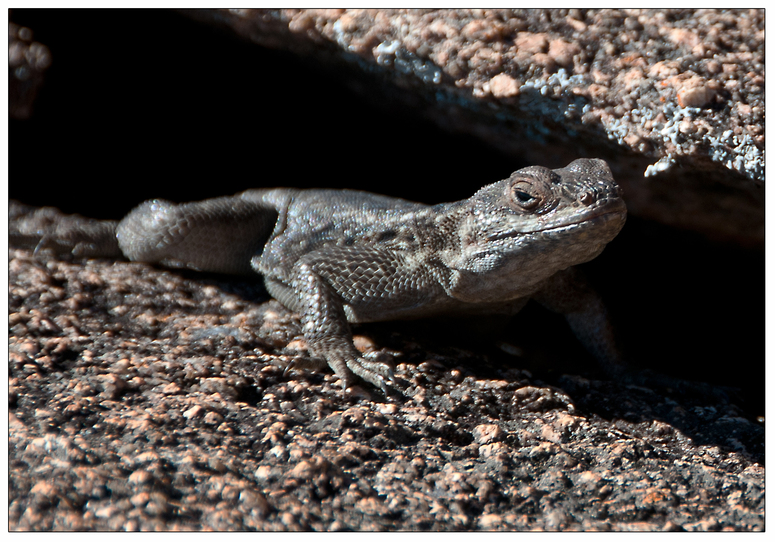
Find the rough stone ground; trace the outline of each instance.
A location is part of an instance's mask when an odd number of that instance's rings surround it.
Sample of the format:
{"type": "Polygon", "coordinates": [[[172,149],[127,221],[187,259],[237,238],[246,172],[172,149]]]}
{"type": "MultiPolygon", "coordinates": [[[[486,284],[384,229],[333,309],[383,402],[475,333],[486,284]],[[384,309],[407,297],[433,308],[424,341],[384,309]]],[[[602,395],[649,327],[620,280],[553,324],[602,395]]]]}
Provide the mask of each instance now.
{"type": "Polygon", "coordinates": [[[600,379],[563,324],[528,308],[501,337],[491,338],[471,328],[439,334],[392,322],[358,329],[360,345],[396,352],[397,373],[409,383],[402,398],[342,392],[330,372],[282,371],[303,349],[297,322],[253,281],[170,272],[128,262],[66,262],[22,251],[9,252],[9,529],[466,529],[763,530],[764,522],[764,382],[763,163],[763,15],[761,11],[624,11],[426,12],[262,11],[218,12],[217,20],[264,45],[301,52],[307,64],[248,43],[229,42],[212,31],[213,12],[202,26],[176,12],[13,10],[11,85],[23,96],[9,130],[10,195],[32,205],[49,205],[95,217],[116,218],[149,196],[188,201],[266,185],[355,187],[431,203],[458,199],[524,165],[562,166],[578,156],[603,157],[611,163],[631,211],[625,230],[586,270],[603,293],[635,366],[658,372],[635,387],[600,379]],[[363,109],[339,82],[389,109],[363,109]],[[416,120],[425,114],[445,130],[430,131],[416,120]],[[20,80],[18,71],[35,68],[34,78],[20,80]]]}
{"type": "Polygon", "coordinates": [[[257,283],[160,270],[143,264],[94,260],[76,264],[14,249],[10,253],[9,326],[9,526],[11,530],[531,530],[762,530],[764,526],[763,428],[746,418],[722,389],[704,385],[676,388],[629,386],[572,375],[559,376],[551,386],[522,369],[464,349],[390,331],[390,324],[370,328],[356,338],[361,349],[396,353],[396,374],[407,382],[406,390],[387,399],[359,389],[344,395],[334,374],[282,369],[305,349],[296,320],[275,301],[265,301],[257,283]]]}

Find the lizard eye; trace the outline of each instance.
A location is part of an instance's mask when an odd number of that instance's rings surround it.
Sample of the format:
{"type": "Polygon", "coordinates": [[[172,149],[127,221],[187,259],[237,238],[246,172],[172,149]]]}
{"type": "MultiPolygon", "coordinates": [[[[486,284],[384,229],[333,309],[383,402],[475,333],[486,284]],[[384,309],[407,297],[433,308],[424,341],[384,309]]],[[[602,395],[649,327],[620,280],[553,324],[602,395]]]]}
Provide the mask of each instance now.
{"type": "Polygon", "coordinates": [[[536,190],[535,186],[526,182],[519,182],[511,185],[511,199],[515,206],[523,210],[529,211],[538,207],[543,202],[543,196],[540,191],[536,190]]]}

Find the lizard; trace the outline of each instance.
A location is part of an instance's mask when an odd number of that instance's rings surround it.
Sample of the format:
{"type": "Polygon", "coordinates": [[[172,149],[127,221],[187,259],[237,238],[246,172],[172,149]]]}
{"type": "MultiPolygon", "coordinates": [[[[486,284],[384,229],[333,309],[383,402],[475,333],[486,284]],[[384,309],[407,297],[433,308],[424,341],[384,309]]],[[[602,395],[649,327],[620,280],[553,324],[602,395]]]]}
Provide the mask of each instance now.
{"type": "Polygon", "coordinates": [[[9,207],[9,238],[12,245],[51,249],[79,257],[118,257],[170,267],[234,274],[260,273],[269,294],[299,316],[311,357],[330,366],[346,389],[360,379],[386,391],[394,377],[388,365],[364,358],[354,346],[350,324],[462,314],[515,314],[531,299],[565,316],[576,336],[603,366],[615,371],[620,361],[604,305],[573,267],[597,257],[624,226],[627,212],[622,193],[605,161],[598,159],[578,159],[563,168],[526,167],[460,201],[429,205],[356,190],[273,188],[250,189],[235,195],[178,204],[156,199],[142,203],[119,221],[87,219],[78,215],[65,215],[52,207],[34,208],[13,201],[9,207]]]}

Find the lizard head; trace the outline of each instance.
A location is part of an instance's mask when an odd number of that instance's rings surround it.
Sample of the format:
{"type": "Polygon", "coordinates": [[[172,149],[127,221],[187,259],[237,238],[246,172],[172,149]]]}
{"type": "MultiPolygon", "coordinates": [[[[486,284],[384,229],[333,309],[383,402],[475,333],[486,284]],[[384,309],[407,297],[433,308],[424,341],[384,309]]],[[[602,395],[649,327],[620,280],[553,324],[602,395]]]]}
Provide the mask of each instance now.
{"type": "Polygon", "coordinates": [[[544,167],[534,166],[516,171],[507,179],[484,187],[465,202],[463,219],[458,228],[460,244],[454,259],[448,265],[462,273],[460,286],[467,285],[464,289],[487,290],[496,295],[509,295],[509,288],[518,294],[561,270],[594,259],[619,232],[626,220],[626,205],[605,161],[595,159],[578,159],[564,168],[552,170],[544,167]],[[503,287],[494,287],[501,282],[503,287]]]}

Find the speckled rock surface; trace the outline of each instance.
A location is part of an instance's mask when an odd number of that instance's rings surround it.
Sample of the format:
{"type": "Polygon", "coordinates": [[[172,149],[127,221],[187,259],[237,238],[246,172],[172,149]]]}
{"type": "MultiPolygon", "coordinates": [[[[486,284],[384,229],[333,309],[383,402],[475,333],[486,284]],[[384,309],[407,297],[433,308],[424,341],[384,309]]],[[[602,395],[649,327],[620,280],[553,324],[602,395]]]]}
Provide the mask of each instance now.
{"type": "Polygon", "coordinates": [[[319,61],[348,66],[359,76],[379,78],[385,87],[376,99],[392,98],[410,104],[447,129],[474,134],[504,152],[529,162],[558,167],[581,155],[606,158],[624,187],[630,213],[727,239],[756,244],[763,242],[764,120],[764,10],[376,10],[232,10],[186,12],[192,17],[225,26],[261,45],[290,50],[319,61]]]}
{"type": "Polygon", "coordinates": [[[43,81],[45,72],[51,63],[51,53],[45,45],[33,40],[33,32],[28,28],[17,25],[11,22],[9,28],[9,113],[12,118],[25,119],[31,115],[35,98],[43,81]]]}
{"type": "Polygon", "coordinates": [[[258,283],[172,272],[128,262],[68,262],[13,249],[10,253],[9,326],[9,526],[11,530],[683,530],[762,530],[764,526],[763,427],[745,417],[725,389],[704,385],[677,388],[625,386],[569,374],[547,383],[511,363],[393,331],[392,324],[359,329],[356,344],[363,349],[396,354],[396,374],[410,383],[404,393],[387,399],[356,389],[344,395],[334,374],[283,370],[289,360],[305,351],[296,319],[274,301],[267,301],[258,283]]]}
{"type": "MultiPolygon", "coordinates": [[[[735,120],[735,103],[757,105],[762,98],[752,87],[757,67],[746,59],[712,77],[667,38],[660,30],[678,27],[703,34],[721,23],[715,43],[722,58],[756,44],[759,12],[708,12],[706,16],[648,12],[642,30],[625,28],[632,12],[612,12],[608,23],[596,12],[525,12],[526,32],[586,44],[567,64],[532,67],[528,58],[485,74],[481,55],[472,57],[471,85],[458,89],[427,51],[383,46],[379,65],[372,50],[344,54],[324,22],[342,19],[342,12],[312,12],[291,30],[297,12],[217,13],[251,34],[256,20],[266,21],[265,48],[187,16],[164,10],[13,10],[12,19],[50,49],[51,61],[29,119],[9,122],[9,186],[11,198],[100,218],[119,218],[144,199],[195,200],[262,186],[334,187],[363,189],[433,204],[468,197],[482,186],[527,165],[565,166],[567,155],[605,157],[616,170],[632,211],[622,232],[585,271],[608,305],[629,362],[656,375],[653,382],[631,388],[600,379],[563,322],[529,305],[495,341],[479,333],[490,324],[425,334],[419,322],[358,328],[359,347],[396,352],[397,372],[411,383],[404,399],[342,393],[332,374],[282,370],[302,349],[296,320],[266,296],[258,282],[171,272],[123,262],[67,262],[11,251],[9,295],[9,528],[14,529],[470,529],[763,530],[764,521],[764,335],[764,252],[760,242],[764,207],[757,181],[711,160],[702,144],[673,167],[645,180],[642,173],[663,156],[654,150],[665,146],[657,124],[650,135],[627,123],[649,147],[641,151],[609,137],[602,119],[622,120],[619,68],[606,64],[622,55],[595,52],[598,39],[582,38],[581,30],[641,52],[648,67],[659,61],[643,52],[657,46],[661,60],[684,59],[699,76],[724,83],[706,107],[686,112],[714,127],[729,123],[737,137],[757,122],[735,120]],[[591,81],[587,72],[575,73],[579,53],[612,78],[586,105],[612,115],[585,123],[580,113],[561,123],[547,120],[584,96],[570,96],[564,77],[591,81]],[[652,43],[627,45],[608,39],[605,29],[634,38],[647,31],[652,43]],[[476,83],[490,82],[490,94],[474,97],[476,83]],[[433,98],[461,91],[453,104],[433,98]],[[742,94],[729,93],[734,81],[744,82],[742,94]],[[701,382],[686,386],[672,376],[701,382]],[[286,52],[306,43],[301,55],[286,52]]],[[[641,111],[661,96],[677,111],[677,87],[653,87],[648,76],[626,94],[641,111]]],[[[397,40],[433,13],[408,11],[397,40]]],[[[508,38],[483,32],[476,52],[508,38]]],[[[686,88],[684,105],[699,103],[707,92],[686,88]]],[[[467,21],[492,19],[487,12],[472,12],[467,21]]]]}

